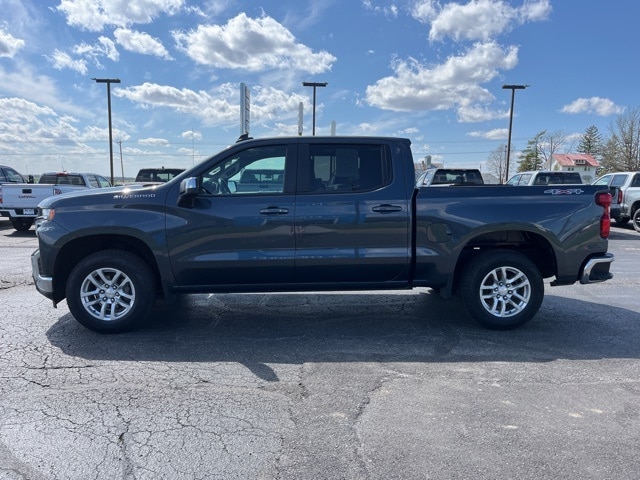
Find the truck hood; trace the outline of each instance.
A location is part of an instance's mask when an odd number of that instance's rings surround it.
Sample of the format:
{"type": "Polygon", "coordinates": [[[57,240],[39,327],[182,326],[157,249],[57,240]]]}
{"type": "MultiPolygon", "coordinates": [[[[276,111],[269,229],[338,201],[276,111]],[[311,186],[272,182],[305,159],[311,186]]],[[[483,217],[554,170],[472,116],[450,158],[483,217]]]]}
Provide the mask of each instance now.
{"type": "Polygon", "coordinates": [[[126,198],[134,194],[149,194],[156,193],[163,185],[131,184],[131,185],[93,189],[82,189],[61,194],[49,197],[45,199],[38,204],[38,208],[54,208],[60,204],[64,205],[69,202],[73,203],[74,199],[82,196],[84,204],[94,203],[98,204],[120,198],[126,198]]]}

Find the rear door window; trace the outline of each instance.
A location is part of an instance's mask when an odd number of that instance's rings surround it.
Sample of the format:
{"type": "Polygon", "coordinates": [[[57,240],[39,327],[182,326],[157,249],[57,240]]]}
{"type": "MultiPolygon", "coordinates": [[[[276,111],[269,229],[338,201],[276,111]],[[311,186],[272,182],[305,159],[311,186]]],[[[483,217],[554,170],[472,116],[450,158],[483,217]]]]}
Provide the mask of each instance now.
{"type": "Polygon", "coordinates": [[[611,180],[611,186],[619,187],[623,185],[624,185],[625,182],[627,178],[627,175],[615,175],[614,174],[612,182],[611,180]]]}
{"type": "Polygon", "coordinates": [[[387,146],[381,145],[353,144],[309,144],[308,157],[303,159],[299,173],[298,192],[319,193],[339,193],[372,191],[390,184],[392,180],[392,169],[389,150],[387,146]]]}

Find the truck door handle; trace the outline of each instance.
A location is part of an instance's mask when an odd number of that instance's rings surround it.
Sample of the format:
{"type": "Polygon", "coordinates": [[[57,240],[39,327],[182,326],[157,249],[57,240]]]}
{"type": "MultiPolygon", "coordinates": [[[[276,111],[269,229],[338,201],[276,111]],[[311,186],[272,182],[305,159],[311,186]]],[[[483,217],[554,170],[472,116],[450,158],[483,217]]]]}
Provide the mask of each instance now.
{"type": "Polygon", "coordinates": [[[385,214],[390,213],[403,211],[401,206],[394,205],[390,205],[386,204],[387,205],[383,205],[373,206],[372,211],[379,213],[385,214]]]}
{"type": "Polygon", "coordinates": [[[262,209],[258,212],[263,215],[280,215],[287,214],[289,213],[289,209],[285,208],[273,207],[269,207],[262,209]]]}

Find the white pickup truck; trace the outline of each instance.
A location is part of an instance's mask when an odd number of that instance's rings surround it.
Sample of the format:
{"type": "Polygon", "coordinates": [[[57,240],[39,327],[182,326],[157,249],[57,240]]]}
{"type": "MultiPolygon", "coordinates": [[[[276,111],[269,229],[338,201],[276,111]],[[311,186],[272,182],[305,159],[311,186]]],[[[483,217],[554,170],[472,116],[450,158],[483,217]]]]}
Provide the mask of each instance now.
{"type": "Polygon", "coordinates": [[[14,228],[18,231],[27,231],[33,224],[37,215],[37,206],[43,200],[51,196],[81,189],[103,188],[112,186],[105,177],[90,173],[78,173],[60,172],[58,173],[46,173],[41,176],[37,184],[29,183],[4,183],[0,185],[0,215],[9,218],[14,228]]]}

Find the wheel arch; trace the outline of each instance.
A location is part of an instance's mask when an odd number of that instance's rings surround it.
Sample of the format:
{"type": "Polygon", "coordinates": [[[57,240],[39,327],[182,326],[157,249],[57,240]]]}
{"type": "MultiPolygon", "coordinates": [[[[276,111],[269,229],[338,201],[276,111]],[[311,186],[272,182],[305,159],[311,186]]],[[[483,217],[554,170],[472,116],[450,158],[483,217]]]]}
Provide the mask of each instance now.
{"type": "Polygon", "coordinates": [[[557,274],[558,269],[555,250],[549,240],[538,233],[525,230],[504,230],[501,231],[482,233],[469,240],[462,249],[458,258],[454,272],[453,287],[454,292],[458,290],[460,278],[465,267],[471,259],[487,251],[496,249],[513,251],[523,254],[534,264],[544,278],[548,278],[557,274]]]}
{"type": "Polygon", "coordinates": [[[75,238],[64,245],[57,254],[54,269],[54,297],[57,302],[66,297],[65,290],[70,273],[80,260],[94,253],[101,251],[115,249],[129,252],[141,258],[149,267],[153,273],[155,286],[159,293],[163,293],[161,288],[159,267],[151,248],[142,240],[133,236],[105,234],[99,234],[75,238]]]}

